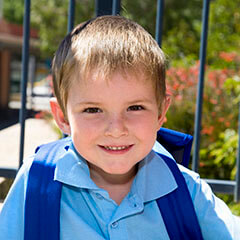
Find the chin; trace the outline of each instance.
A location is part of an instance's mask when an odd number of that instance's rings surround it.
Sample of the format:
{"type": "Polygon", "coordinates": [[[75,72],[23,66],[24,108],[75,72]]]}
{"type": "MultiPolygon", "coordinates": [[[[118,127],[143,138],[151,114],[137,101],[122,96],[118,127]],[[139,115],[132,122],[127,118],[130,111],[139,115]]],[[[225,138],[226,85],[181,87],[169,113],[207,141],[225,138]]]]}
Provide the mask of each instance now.
{"type": "Polygon", "coordinates": [[[131,172],[135,172],[135,166],[134,166],[130,168],[123,168],[119,167],[103,170],[107,173],[113,175],[122,175],[131,174],[131,172]]]}

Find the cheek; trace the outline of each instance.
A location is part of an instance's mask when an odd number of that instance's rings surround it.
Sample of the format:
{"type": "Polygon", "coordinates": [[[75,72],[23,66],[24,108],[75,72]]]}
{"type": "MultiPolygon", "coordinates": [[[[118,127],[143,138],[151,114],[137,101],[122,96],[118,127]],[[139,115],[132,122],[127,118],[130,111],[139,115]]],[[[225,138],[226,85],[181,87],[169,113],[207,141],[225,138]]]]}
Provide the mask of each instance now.
{"type": "Polygon", "coordinates": [[[79,119],[80,120],[75,119],[75,120],[71,125],[71,136],[73,140],[74,145],[79,154],[85,158],[87,158],[87,157],[86,153],[90,150],[89,149],[95,141],[97,134],[95,125],[93,125],[92,126],[91,121],[83,121],[79,119]]]}
{"type": "Polygon", "coordinates": [[[158,116],[154,114],[151,115],[147,114],[145,115],[143,115],[135,117],[131,119],[129,119],[129,124],[134,128],[138,130],[136,131],[145,132],[147,135],[148,131],[150,135],[151,134],[154,132],[157,132],[159,128],[159,125],[158,116]]]}
{"type": "Polygon", "coordinates": [[[144,143],[146,149],[151,149],[156,141],[157,133],[159,126],[157,117],[148,118],[142,117],[141,117],[131,123],[132,128],[130,129],[134,129],[134,133],[140,141],[144,143]]]}
{"type": "Polygon", "coordinates": [[[88,141],[88,139],[91,139],[99,133],[99,131],[101,131],[103,125],[102,121],[98,120],[90,119],[85,118],[81,116],[76,116],[72,118],[70,123],[72,138],[73,136],[76,138],[81,139],[84,141],[88,141]]]}

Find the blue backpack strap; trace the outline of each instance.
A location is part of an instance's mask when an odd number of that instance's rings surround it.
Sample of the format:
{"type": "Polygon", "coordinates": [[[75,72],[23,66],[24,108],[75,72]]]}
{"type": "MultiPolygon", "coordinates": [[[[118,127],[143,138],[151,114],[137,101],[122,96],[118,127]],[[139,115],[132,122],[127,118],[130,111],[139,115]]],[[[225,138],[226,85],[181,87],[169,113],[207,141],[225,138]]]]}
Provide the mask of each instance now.
{"type": "Polygon", "coordinates": [[[172,155],[177,162],[186,167],[188,167],[191,151],[192,146],[193,138],[191,135],[173,130],[161,127],[157,134],[157,140],[160,142],[162,146],[168,150],[172,155]]]}
{"type": "Polygon", "coordinates": [[[193,203],[184,178],[177,165],[173,160],[164,155],[159,154],[168,166],[175,178],[178,188],[172,192],[156,200],[161,213],[169,236],[171,240],[178,240],[182,239],[187,240],[203,240],[203,239],[200,227],[193,204],[193,203]]]}
{"type": "Polygon", "coordinates": [[[59,181],[54,181],[54,173],[57,159],[68,147],[69,137],[61,140],[57,141],[44,145],[37,148],[35,157],[29,172],[28,182],[26,194],[25,207],[25,215],[24,240],[59,240],[60,228],[60,204],[62,185],[59,181]]]}

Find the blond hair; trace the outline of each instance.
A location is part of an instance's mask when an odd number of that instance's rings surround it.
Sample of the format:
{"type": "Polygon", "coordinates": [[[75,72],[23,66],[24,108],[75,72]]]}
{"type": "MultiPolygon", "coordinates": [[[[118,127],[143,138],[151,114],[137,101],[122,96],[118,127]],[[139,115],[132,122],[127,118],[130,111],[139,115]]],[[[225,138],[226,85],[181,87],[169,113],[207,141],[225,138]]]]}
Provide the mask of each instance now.
{"type": "Polygon", "coordinates": [[[120,16],[102,16],[81,24],[80,24],[70,33],[66,36],[60,45],[54,57],[52,66],[54,93],[63,112],[66,118],[66,107],[69,89],[76,76],[81,76],[77,79],[86,79],[88,74],[90,74],[93,70],[98,72],[102,76],[107,78],[117,70],[121,70],[124,72],[133,71],[138,72],[140,69],[146,79],[150,79],[154,87],[160,113],[162,104],[165,98],[166,91],[165,82],[165,74],[166,62],[164,54],[152,36],[138,24],[130,20],[120,16]]]}

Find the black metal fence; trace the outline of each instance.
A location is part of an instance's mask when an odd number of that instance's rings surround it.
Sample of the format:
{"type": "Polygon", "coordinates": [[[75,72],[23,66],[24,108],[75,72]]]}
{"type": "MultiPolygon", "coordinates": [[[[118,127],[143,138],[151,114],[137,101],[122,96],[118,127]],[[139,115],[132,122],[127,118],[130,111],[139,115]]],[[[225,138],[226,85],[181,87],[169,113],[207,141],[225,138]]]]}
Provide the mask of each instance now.
{"type": "MultiPolygon", "coordinates": [[[[196,107],[195,118],[194,136],[193,157],[192,169],[197,172],[199,163],[200,132],[201,126],[203,97],[205,65],[207,44],[208,26],[210,0],[203,0],[202,17],[202,29],[199,55],[200,63],[198,87],[196,107]]],[[[20,144],[19,166],[22,166],[24,143],[25,122],[26,110],[26,90],[28,75],[29,45],[30,19],[30,10],[31,0],[25,0],[24,17],[24,30],[22,54],[22,65],[21,88],[21,107],[19,120],[21,125],[20,144]]],[[[240,142],[239,138],[238,146],[237,163],[236,181],[209,179],[205,179],[212,187],[213,191],[222,193],[233,194],[235,202],[240,200],[240,152],[239,150],[240,142]]],[[[95,16],[114,14],[115,15],[120,14],[121,6],[121,0],[95,0],[95,16]]],[[[164,0],[157,0],[157,7],[156,30],[156,34],[155,38],[161,47],[163,29],[162,31],[164,15],[164,0]]],[[[71,31],[74,25],[75,0],[69,0],[68,28],[68,32],[71,31]]],[[[0,176],[11,178],[14,178],[17,172],[17,169],[6,169],[0,168],[0,176]]],[[[239,106],[238,135],[240,132],[240,104],[239,106]]]]}

